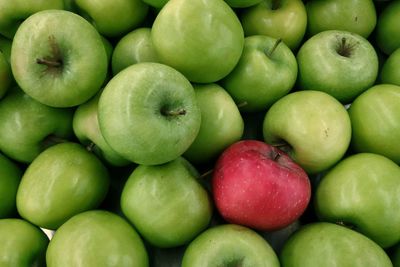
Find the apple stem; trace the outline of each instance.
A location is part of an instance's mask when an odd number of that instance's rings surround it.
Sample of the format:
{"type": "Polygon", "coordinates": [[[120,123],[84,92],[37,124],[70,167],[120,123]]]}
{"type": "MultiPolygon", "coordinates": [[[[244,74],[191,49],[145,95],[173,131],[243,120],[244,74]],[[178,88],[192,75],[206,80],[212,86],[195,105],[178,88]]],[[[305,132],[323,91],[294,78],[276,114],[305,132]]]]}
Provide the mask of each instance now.
{"type": "Polygon", "coordinates": [[[205,172],[200,175],[200,178],[203,178],[211,174],[212,172],[213,174],[214,169],[211,169],[205,172]]]}
{"type": "Polygon", "coordinates": [[[184,109],[170,110],[166,109],[162,109],[161,112],[162,115],[167,116],[175,116],[184,115],[186,114],[186,110],[184,109]]]}
{"type": "Polygon", "coordinates": [[[282,41],[282,39],[280,38],[278,39],[277,39],[274,45],[270,51],[266,51],[267,56],[270,57],[271,57],[274,52],[278,46],[282,41]]]}
{"type": "Polygon", "coordinates": [[[237,104],[238,109],[239,108],[241,108],[249,104],[248,103],[247,101],[244,101],[237,104]]]}
{"type": "Polygon", "coordinates": [[[48,39],[51,51],[51,57],[37,58],[36,61],[39,64],[46,65],[49,69],[52,68],[57,68],[61,67],[63,63],[62,60],[62,55],[59,47],[53,35],[50,35],[48,39]]]}
{"type": "Polygon", "coordinates": [[[52,59],[43,58],[43,59],[38,58],[36,61],[38,64],[42,64],[47,66],[50,67],[56,67],[56,68],[61,66],[62,64],[61,62],[52,60],[52,59]]]}

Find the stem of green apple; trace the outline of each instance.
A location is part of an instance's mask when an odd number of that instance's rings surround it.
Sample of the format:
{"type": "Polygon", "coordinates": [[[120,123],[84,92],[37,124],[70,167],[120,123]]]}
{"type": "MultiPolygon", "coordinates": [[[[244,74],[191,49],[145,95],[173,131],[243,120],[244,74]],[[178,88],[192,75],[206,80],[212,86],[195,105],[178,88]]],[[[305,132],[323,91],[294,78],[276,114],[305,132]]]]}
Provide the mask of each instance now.
{"type": "Polygon", "coordinates": [[[270,51],[266,51],[266,55],[269,57],[271,57],[274,52],[278,46],[282,41],[282,39],[278,38],[280,39],[277,39],[274,45],[270,51]]]}
{"type": "Polygon", "coordinates": [[[186,110],[184,109],[168,110],[170,109],[162,109],[161,112],[162,115],[167,116],[175,116],[184,115],[186,114],[186,110]]]}

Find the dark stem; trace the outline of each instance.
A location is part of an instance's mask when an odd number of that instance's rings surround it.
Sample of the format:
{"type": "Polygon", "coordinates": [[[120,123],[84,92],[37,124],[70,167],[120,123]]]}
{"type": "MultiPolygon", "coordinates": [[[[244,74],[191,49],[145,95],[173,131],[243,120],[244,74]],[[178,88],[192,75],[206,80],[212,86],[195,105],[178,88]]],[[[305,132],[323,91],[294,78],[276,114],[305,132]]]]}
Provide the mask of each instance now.
{"type": "Polygon", "coordinates": [[[55,70],[53,69],[59,70],[61,66],[62,68],[63,63],[62,58],[62,54],[54,36],[50,35],[48,39],[49,45],[51,50],[51,54],[52,55],[41,58],[37,58],[36,61],[37,64],[46,65],[48,70],[55,70]]]}
{"type": "Polygon", "coordinates": [[[344,57],[350,57],[352,54],[354,48],[356,44],[354,42],[353,44],[349,43],[347,39],[344,36],[343,38],[342,36],[341,41],[336,51],[337,51],[338,54],[344,57]]]}
{"type": "Polygon", "coordinates": [[[44,58],[40,59],[39,57],[37,60],[36,58],[36,62],[39,64],[47,65],[48,67],[52,67],[56,68],[61,66],[63,64],[59,61],[54,61],[50,59],[44,58]]]}
{"type": "Polygon", "coordinates": [[[244,106],[248,105],[248,102],[247,101],[243,101],[243,102],[237,104],[237,107],[240,108],[244,107],[244,106]]]}
{"type": "Polygon", "coordinates": [[[86,146],[86,150],[90,152],[94,152],[94,151],[96,148],[96,144],[92,142],[91,142],[86,146]]]}
{"type": "Polygon", "coordinates": [[[266,55],[269,57],[271,57],[274,52],[278,46],[282,41],[282,39],[277,39],[274,45],[270,51],[266,51],[266,55]]]}

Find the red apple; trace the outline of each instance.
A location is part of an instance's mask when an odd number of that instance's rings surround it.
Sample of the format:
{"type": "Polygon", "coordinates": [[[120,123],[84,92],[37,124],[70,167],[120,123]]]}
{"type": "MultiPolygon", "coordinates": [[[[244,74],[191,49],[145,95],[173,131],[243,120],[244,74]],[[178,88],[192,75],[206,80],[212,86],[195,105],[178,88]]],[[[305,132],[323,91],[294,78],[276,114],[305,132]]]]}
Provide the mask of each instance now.
{"type": "Polygon", "coordinates": [[[212,190],[215,203],[220,214],[228,222],[247,226],[257,230],[267,231],[280,229],[297,220],[304,212],[310,200],[311,194],[311,185],[307,173],[284,152],[278,148],[257,140],[243,140],[233,144],[222,153],[216,163],[212,179],[212,190]]]}

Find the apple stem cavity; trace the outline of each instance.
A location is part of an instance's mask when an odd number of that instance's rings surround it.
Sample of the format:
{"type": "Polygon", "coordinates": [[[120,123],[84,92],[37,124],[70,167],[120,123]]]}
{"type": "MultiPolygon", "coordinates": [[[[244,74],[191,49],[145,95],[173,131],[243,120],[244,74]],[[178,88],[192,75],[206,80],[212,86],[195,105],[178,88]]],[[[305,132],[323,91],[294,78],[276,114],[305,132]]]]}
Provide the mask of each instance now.
{"type": "Polygon", "coordinates": [[[344,37],[342,37],[338,47],[336,51],[340,56],[347,57],[347,58],[351,57],[353,50],[356,44],[352,43],[354,44],[349,43],[348,39],[347,39],[344,37]]]}
{"type": "Polygon", "coordinates": [[[274,45],[271,50],[265,52],[268,57],[271,57],[272,56],[274,52],[282,41],[282,39],[280,38],[278,39],[277,39],[274,45]]]}
{"type": "Polygon", "coordinates": [[[37,58],[36,61],[37,64],[46,65],[47,67],[47,71],[52,71],[56,70],[59,71],[63,64],[61,51],[60,50],[59,46],[56,41],[54,36],[50,35],[48,39],[51,50],[51,56],[49,56],[41,58],[37,58]]]}
{"type": "Polygon", "coordinates": [[[186,114],[186,110],[181,108],[180,109],[172,110],[166,108],[162,108],[161,110],[161,114],[168,117],[173,117],[177,116],[184,115],[186,114]]]}

